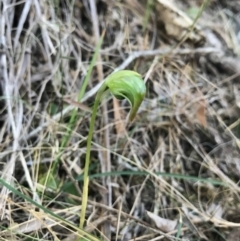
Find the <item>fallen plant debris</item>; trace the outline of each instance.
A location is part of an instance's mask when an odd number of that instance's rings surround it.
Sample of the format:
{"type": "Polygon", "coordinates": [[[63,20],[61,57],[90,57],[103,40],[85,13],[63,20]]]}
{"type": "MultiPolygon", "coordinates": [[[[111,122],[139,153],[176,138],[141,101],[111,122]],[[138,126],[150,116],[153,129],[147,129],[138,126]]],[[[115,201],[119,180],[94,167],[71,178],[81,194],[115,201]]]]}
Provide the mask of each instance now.
{"type": "Polygon", "coordinates": [[[129,0],[115,1],[111,0],[47,1],[18,1],[2,0],[0,11],[0,240],[95,240],[114,241],[145,240],[189,240],[238,241],[240,222],[239,190],[240,162],[240,56],[240,20],[239,16],[240,2],[236,0],[178,0],[129,0]],[[91,115],[95,98],[107,77],[124,70],[130,70],[140,73],[146,86],[146,95],[139,109],[134,111],[135,119],[130,124],[127,120],[131,105],[124,99],[117,100],[108,95],[103,97],[97,112],[91,149],[88,183],[88,198],[85,220],[80,220],[81,205],[85,197],[83,191],[83,175],[85,168],[86,149],[91,115]],[[84,223],[83,229],[78,228],[80,222],[84,223]]]}

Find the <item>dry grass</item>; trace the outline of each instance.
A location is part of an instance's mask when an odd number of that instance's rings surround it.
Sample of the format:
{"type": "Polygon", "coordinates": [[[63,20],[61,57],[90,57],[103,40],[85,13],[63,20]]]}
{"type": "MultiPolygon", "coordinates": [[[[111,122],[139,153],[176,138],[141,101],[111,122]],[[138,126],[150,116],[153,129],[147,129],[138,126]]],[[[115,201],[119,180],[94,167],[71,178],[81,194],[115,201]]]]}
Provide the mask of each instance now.
{"type": "Polygon", "coordinates": [[[76,240],[82,192],[82,177],[89,121],[95,94],[104,78],[114,71],[125,69],[135,70],[142,74],[147,86],[148,92],[134,123],[130,124],[125,121],[129,107],[124,103],[109,98],[102,103],[95,128],[89,189],[89,199],[85,231],[94,235],[101,240],[186,240],[237,241],[240,236],[239,178],[240,174],[240,70],[240,20],[237,14],[240,7],[239,1],[211,0],[196,23],[192,25],[189,33],[186,26],[166,25],[178,17],[177,24],[188,20],[186,13],[196,17],[201,8],[202,1],[173,1],[176,13],[163,6],[163,0],[153,1],[107,1],[103,0],[75,1],[53,0],[46,1],[30,0],[18,1],[2,0],[0,19],[0,156],[0,180],[10,185],[2,185],[0,196],[0,240],[64,240],[76,240]],[[76,103],[79,90],[82,86],[97,44],[104,30],[104,40],[86,91],[80,103],[76,103]],[[42,179],[60,154],[60,159],[55,190],[51,190],[42,179]],[[74,108],[78,108],[76,124],[72,127],[71,137],[61,153],[61,143],[68,130],[71,113],[74,108]],[[52,214],[61,216],[61,220],[52,214]]]}

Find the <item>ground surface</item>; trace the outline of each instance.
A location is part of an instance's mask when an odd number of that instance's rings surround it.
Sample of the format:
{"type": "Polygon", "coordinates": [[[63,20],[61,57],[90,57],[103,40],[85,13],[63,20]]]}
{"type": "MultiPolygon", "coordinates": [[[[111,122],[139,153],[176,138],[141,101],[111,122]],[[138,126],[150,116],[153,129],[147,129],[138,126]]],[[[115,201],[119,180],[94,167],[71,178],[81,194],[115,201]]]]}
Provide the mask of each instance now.
{"type": "Polygon", "coordinates": [[[195,0],[169,1],[165,0],[85,1],[58,0],[46,1],[18,1],[2,0],[1,4],[0,25],[0,92],[0,179],[1,184],[0,203],[0,240],[79,240],[77,236],[83,184],[82,177],[85,162],[86,142],[94,97],[101,81],[114,71],[125,69],[135,70],[141,74],[147,86],[147,94],[133,123],[127,123],[129,104],[125,101],[115,100],[110,94],[103,100],[99,109],[94,133],[91,157],[89,192],[85,231],[93,236],[81,240],[152,240],[184,240],[235,241],[240,240],[240,188],[238,184],[240,175],[240,57],[240,2],[236,0],[215,0],[205,1],[195,0]],[[104,39],[99,51],[96,47],[100,41],[102,35],[104,39]]]}

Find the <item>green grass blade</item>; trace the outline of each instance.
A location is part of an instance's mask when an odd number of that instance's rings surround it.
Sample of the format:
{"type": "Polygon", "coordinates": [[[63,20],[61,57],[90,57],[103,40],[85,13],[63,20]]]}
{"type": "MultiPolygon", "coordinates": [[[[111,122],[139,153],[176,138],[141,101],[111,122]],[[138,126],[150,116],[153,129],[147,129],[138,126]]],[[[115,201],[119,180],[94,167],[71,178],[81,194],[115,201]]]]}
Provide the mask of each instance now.
{"type": "Polygon", "coordinates": [[[176,238],[179,239],[181,234],[182,228],[182,215],[180,212],[180,217],[177,230],[176,238]]]}
{"type": "Polygon", "coordinates": [[[144,18],[143,25],[143,32],[145,32],[147,27],[148,22],[150,17],[151,12],[155,3],[155,0],[148,0],[147,2],[147,6],[144,18]]]}
{"type": "MultiPolygon", "coordinates": [[[[165,173],[161,172],[157,172],[153,174],[164,177],[180,179],[185,180],[193,181],[197,181],[205,183],[210,183],[214,185],[227,186],[227,184],[223,182],[217,180],[211,179],[202,178],[198,177],[181,174],[165,173]]],[[[151,175],[147,172],[139,171],[118,171],[114,172],[110,172],[100,173],[89,175],[90,180],[91,179],[100,178],[104,176],[120,176],[139,175],[144,176],[151,175]]],[[[82,180],[83,178],[82,174],[81,176],[78,177],[77,180],[82,180]]]]}
{"type": "Polygon", "coordinates": [[[16,195],[22,198],[32,204],[36,207],[47,213],[59,221],[67,225],[80,233],[81,233],[81,235],[88,239],[85,240],[94,241],[101,241],[101,240],[97,238],[83,230],[79,230],[79,227],[74,226],[73,224],[69,222],[62,218],[58,215],[53,212],[40,204],[34,201],[29,197],[23,194],[7,183],[2,179],[0,177],[0,184],[1,184],[16,195]]]}
{"type": "MultiPolygon", "coordinates": [[[[67,144],[70,138],[76,122],[77,108],[74,108],[71,114],[71,116],[69,122],[67,126],[67,132],[63,139],[61,143],[60,150],[59,154],[58,154],[56,159],[53,164],[52,171],[53,174],[55,174],[60,160],[60,158],[64,148],[67,144]]],[[[84,95],[88,84],[90,80],[91,75],[93,70],[94,65],[95,66],[98,54],[102,44],[105,32],[104,31],[97,45],[93,56],[86,76],[83,82],[83,84],[79,92],[77,101],[81,101],[84,95]]]]}
{"type": "MultiPolygon", "coordinates": [[[[227,187],[228,186],[226,183],[214,179],[204,178],[186,175],[180,174],[167,173],[157,172],[153,174],[168,178],[173,178],[185,180],[192,181],[196,182],[209,183],[216,186],[223,186],[227,187]]],[[[89,179],[94,179],[111,176],[127,176],[134,175],[145,176],[149,175],[149,173],[141,171],[118,171],[114,172],[107,172],[103,173],[91,174],[89,175],[89,179]]],[[[72,183],[73,182],[67,182],[62,186],[61,191],[65,191],[72,183]]],[[[77,176],[75,180],[80,181],[84,180],[83,179],[83,175],[77,176]]]]}

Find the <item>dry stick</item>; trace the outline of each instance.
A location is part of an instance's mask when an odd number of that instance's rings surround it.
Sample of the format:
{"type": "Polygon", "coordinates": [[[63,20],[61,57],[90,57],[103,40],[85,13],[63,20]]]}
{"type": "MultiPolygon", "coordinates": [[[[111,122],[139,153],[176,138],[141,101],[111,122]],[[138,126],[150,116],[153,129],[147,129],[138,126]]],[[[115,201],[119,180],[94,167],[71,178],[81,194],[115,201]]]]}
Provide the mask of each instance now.
{"type": "MultiPolygon", "coordinates": [[[[30,18],[28,19],[31,23],[26,31],[26,36],[25,36],[23,41],[22,42],[22,52],[19,59],[17,72],[15,76],[16,80],[20,80],[25,72],[26,70],[26,66],[25,62],[26,54],[29,55],[27,49],[27,44],[33,28],[34,27],[33,18],[31,14],[30,14],[30,18]]],[[[33,200],[39,203],[41,203],[41,201],[37,192],[36,191],[36,185],[33,184],[32,178],[28,169],[27,166],[26,160],[22,152],[19,152],[20,159],[26,178],[26,180],[32,191],[33,195],[33,200]]],[[[30,125],[38,108],[38,104],[39,104],[42,93],[45,88],[45,86],[50,79],[50,76],[49,79],[44,81],[43,83],[44,83],[41,88],[40,95],[38,98],[38,102],[37,102],[31,117],[29,119],[27,124],[24,128],[26,131],[30,125]]],[[[28,2],[29,3],[26,2],[24,9],[24,14],[28,14],[30,12],[25,12],[28,10],[30,11],[29,5],[26,5],[30,3],[28,2]]],[[[22,22],[20,21],[18,25],[17,31],[22,30],[22,22]]],[[[17,41],[15,37],[16,42],[14,43],[16,44],[15,48],[17,48],[17,44],[18,40],[17,41]]],[[[25,19],[22,15],[20,19],[25,19]]],[[[24,130],[22,130],[22,135],[24,135],[24,130]]],[[[52,76],[53,74],[55,72],[52,72],[52,76]]]]}
{"type": "MultiPolygon", "coordinates": [[[[101,168],[103,173],[106,172],[110,172],[111,170],[110,154],[109,150],[110,144],[109,135],[110,137],[109,128],[106,128],[104,132],[104,144],[106,147],[106,149],[101,151],[101,154],[102,158],[100,158],[101,162],[101,168]]],[[[90,0],[89,3],[90,3],[90,7],[93,26],[95,37],[96,44],[98,43],[100,39],[99,28],[98,16],[96,8],[96,4],[94,0],[90,0]]],[[[103,202],[109,206],[113,205],[112,204],[112,190],[110,180],[111,182],[111,177],[104,177],[102,178],[103,186],[107,186],[108,190],[108,194],[104,194],[103,197],[103,202]]],[[[103,75],[102,60],[101,55],[99,52],[97,59],[99,64],[97,65],[98,77],[100,82],[104,79],[103,75]]],[[[108,116],[108,111],[106,102],[105,101],[102,105],[102,109],[104,114],[103,117],[103,126],[108,124],[109,121],[108,116]]],[[[110,241],[111,239],[111,235],[110,226],[108,222],[105,222],[103,233],[110,241]]]]}
{"type": "MultiPolygon", "coordinates": [[[[18,86],[14,78],[10,79],[8,73],[8,69],[9,67],[9,72],[12,71],[11,75],[14,76],[13,69],[13,65],[7,64],[7,60],[6,53],[4,52],[7,48],[6,43],[5,29],[6,25],[5,19],[7,16],[7,6],[6,1],[2,6],[0,17],[0,46],[4,49],[0,55],[0,67],[1,71],[0,74],[0,78],[6,99],[6,103],[8,116],[9,120],[9,127],[11,128],[13,135],[13,143],[12,147],[13,152],[11,156],[10,161],[5,165],[1,178],[5,180],[7,183],[11,184],[16,161],[17,157],[17,149],[19,149],[19,138],[21,131],[22,126],[23,110],[23,106],[21,101],[16,107],[16,113],[14,116],[13,109],[14,102],[13,97],[15,90],[18,86]]],[[[0,198],[0,209],[3,216],[4,213],[7,197],[10,192],[5,186],[1,189],[0,198]]]]}
{"type": "Polygon", "coordinates": [[[21,14],[21,17],[18,23],[18,25],[14,41],[14,49],[16,50],[20,36],[22,32],[23,28],[23,26],[26,20],[29,13],[32,2],[32,0],[27,0],[25,3],[23,10],[21,14]]]}

